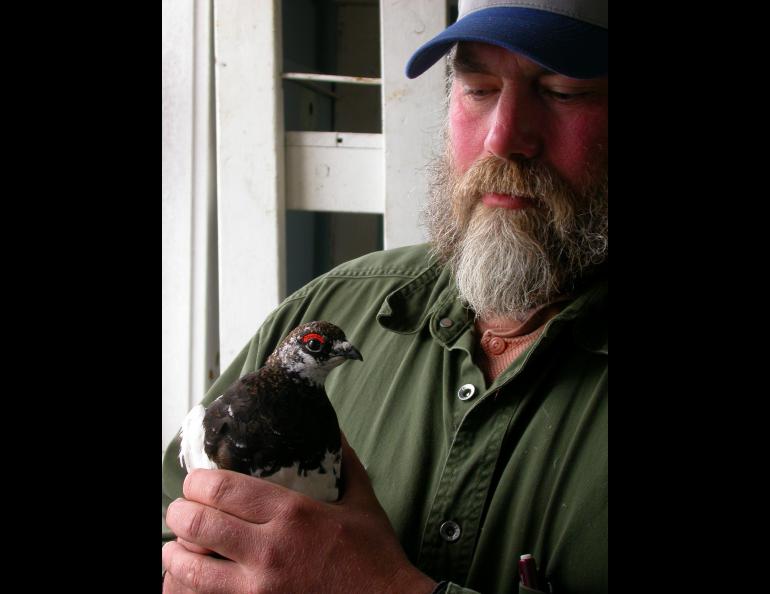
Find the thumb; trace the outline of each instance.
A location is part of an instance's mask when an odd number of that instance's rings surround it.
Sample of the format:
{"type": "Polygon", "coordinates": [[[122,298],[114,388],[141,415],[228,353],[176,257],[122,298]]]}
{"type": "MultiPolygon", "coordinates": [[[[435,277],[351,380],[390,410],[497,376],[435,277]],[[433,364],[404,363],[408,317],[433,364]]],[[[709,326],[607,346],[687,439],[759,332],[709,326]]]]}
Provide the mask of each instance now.
{"type": "Polygon", "coordinates": [[[376,498],[367,472],[356,453],[350,445],[343,432],[341,433],[342,449],[342,473],[343,494],[339,501],[347,503],[362,502],[368,502],[376,498]]]}

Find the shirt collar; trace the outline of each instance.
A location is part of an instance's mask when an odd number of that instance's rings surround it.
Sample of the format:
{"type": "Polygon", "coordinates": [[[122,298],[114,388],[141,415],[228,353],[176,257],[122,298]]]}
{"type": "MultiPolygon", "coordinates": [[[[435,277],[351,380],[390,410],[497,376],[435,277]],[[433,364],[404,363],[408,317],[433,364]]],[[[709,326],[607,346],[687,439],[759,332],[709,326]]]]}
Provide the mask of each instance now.
{"type": "Polygon", "coordinates": [[[544,331],[544,336],[552,336],[571,325],[572,335],[576,344],[591,352],[608,355],[608,318],[607,314],[608,294],[608,281],[605,273],[589,283],[582,291],[577,294],[576,298],[548,323],[544,331]]]}
{"type": "Polygon", "coordinates": [[[423,272],[394,291],[387,295],[377,315],[377,321],[383,327],[394,332],[404,334],[414,333],[422,328],[438,302],[443,301],[447,286],[447,282],[442,280],[447,272],[443,267],[437,264],[433,264],[423,272]]]}
{"type": "MultiPolygon", "coordinates": [[[[377,315],[377,321],[385,329],[402,334],[416,333],[427,324],[433,337],[445,346],[449,346],[474,323],[474,315],[460,300],[448,267],[435,263],[419,275],[392,292],[385,298],[377,315]]],[[[572,326],[575,343],[592,352],[607,354],[608,335],[606,309],[608,289],[606,275],[591,283],[555,317],[550,321],[544,331],[544,335],[552,335],[563,330],[567,325],[572,326]]]]}

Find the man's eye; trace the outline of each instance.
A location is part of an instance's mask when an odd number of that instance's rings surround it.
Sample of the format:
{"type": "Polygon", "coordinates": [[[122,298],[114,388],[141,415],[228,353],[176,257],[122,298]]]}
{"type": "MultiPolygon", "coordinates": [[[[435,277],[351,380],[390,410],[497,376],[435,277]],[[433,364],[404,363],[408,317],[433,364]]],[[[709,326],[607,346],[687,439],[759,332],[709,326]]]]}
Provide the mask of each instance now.
{"type": "Polygon", "coordinates": [[[464,94],[472,99],[477,100],[483,99],[490,95],[493,91],[489,89],[464,88],[464,94]]]}
{"type": "Polygon", "coordinates": [[[544,94],[559,102],[571,102],[588,94],[585,92],[565,93],[550,89],[544,89],[544,94]]]}

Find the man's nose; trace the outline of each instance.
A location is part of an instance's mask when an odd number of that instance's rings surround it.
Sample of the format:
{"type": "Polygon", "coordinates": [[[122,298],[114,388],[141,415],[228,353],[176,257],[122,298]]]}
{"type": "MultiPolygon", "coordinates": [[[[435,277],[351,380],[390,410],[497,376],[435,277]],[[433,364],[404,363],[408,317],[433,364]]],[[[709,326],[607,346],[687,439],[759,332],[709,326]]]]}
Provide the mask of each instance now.
{"type": "Polygon", "coordinates": [[[496,108],[490,116],[491,120],[484,146],[488,152],[502,159],[508,160],[531,159],[538,156],[542,149],[542,139],[537,107],[537,98],[530,96],[527,90],[523,89],[506,88],[501,93],[496,108]]]}

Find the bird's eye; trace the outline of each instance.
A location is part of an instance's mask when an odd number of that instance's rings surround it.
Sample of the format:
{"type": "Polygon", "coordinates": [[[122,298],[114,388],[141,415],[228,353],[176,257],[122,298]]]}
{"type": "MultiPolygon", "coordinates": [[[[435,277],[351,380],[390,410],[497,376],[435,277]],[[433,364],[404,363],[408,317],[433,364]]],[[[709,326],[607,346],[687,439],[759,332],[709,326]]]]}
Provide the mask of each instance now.
{"type": "Polygon", "coordinates": [[[309,333],[302,337],[302,342],[310,352],[316,353],[320,352],[325,342],[324,336],[316,333],[309,333]]]}

